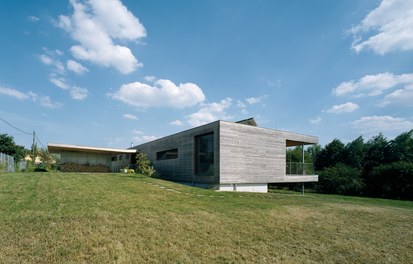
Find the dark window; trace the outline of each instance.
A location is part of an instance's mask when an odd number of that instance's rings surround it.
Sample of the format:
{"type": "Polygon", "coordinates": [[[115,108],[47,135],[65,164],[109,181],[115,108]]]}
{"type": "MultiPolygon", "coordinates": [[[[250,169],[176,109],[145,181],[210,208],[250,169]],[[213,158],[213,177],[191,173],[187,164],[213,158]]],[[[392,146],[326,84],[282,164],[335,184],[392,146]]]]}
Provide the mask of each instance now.
{"type": "Polygon", "coordinates": [[[117,156],[114,156],[110,159],[113,161],[117,161],[117,156]]]}
{"type": "Polygon", "coordinates": [[[178,149],[172,149],[168,150],[159,152],[156,153],[156,159],[159,160],[174,159],[178,158],[178,149]]]}
{"type": "Polygon", "coordinates": [[[212,133],[201,135],[195,137],[195,174],[202,175],[214,175],[214,134],[212,133]]]}
{"type": "Polygon", "coordinates": [[[122,160],[122,156],[124,155],[121,154],[117,157],[119,157],[118,160],[122,160]]]}

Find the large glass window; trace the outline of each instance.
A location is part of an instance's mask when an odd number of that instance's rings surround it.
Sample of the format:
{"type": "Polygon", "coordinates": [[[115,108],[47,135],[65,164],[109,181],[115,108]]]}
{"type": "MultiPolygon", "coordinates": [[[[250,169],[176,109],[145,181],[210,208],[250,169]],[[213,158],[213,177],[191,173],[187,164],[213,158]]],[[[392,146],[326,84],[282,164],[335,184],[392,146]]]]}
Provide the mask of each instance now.
{"type": "Polygon", "coordinates": [[[195,137],[195,174],[202,175],[214,175],[214,133],[208,133],[208,134],[200,135],[195,137]]]}
{"type": "Polygon", "coordinates": [[[172,149],[168,150],[159,152],[156,153],[157,160],[175,159],[178,158],[178,149],[172,149]]]}

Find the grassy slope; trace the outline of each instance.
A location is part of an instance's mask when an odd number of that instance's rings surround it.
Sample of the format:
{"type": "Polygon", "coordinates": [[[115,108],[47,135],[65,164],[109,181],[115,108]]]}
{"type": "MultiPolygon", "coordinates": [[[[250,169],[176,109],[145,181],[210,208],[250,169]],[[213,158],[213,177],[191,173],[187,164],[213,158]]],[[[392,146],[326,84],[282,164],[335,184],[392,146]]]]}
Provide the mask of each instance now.
{"type": "Polygon", "coordinates": [[[0,174],[0,263],[80,263],[110,263],[149,262],[198,263],[223,262],[227,263],[252,262],[314,263],[318,262],[355,263],[411,263],[413,259],[413,202],[309,194],[303,197],[298,194],[290,193],[251,194],[245,193],[225,193],[188,187],[160,180],[116,174],[96,174],[28,173],[24,174],[0,174]]]}

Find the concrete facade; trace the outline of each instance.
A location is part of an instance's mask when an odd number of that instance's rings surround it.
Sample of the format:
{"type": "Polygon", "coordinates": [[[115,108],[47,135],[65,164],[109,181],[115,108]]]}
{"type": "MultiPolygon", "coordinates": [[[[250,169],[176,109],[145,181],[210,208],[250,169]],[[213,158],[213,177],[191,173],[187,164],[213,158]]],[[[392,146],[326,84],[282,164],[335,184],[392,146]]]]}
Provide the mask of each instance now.
{"type": "Polygon", "coordinates": [[[297,182],[313,182],[318,181],[318,175],[286,175],[286,147],[291,146],[298,146],[318,143],[318,138],[299,134],[262,128],[244,124],[221,121],[217,121],[212,123],[191,129],[147,143],[133,147],[136,150],[147,154],[149,159],[153,162],[155,169],[160,173],[159,177],[168,180],[190,183],[197,185],[208,186],[223,191],[242,191],[267,192],[267,183],[297,182]],[[214,169],[212,175],[198,175],[195,171],[195,137],[213,132],[214,144],[214,169]],[[178,155],[172,159],[158,160],[157,154],[168,150],[177,150],[178,155]]]}

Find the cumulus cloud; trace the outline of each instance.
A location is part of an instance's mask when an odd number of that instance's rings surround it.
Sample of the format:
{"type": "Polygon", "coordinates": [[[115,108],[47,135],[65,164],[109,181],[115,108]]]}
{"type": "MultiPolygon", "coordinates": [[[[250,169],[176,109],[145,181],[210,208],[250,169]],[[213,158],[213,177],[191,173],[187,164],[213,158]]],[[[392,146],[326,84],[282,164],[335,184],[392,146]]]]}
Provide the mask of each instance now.
{"type": "Polygon", "coordinates": [[[402,106],[413,107],[413,84],[410,85],[405,87],[406,88],[398,89],[389,94],[384,97],[383,102],[378,106],[384,106],[392,104],[402,106]]]}
{"type": "Polygon", "coordinates": [[[135,145],[136,144],[140,144],[155,140],[159,138],[159,137],[151,135],[145,135],[145,133],[139,130],[133,130],[134,137],[133,135],[132,139],[135,145]]]}
{"type": "Polygon", "coordinates": [[[67,31],[78,44],[71,47],[71,51],[74,57],[80,60],[84,60],[105,67],[113,67],[123,74],[127,74],[142,66],[135,57],[132,52],[128,47],[113,43],[119,40],[122,44],[126,41],[135,41],[146,36],[146,31],[144,27],[134,15],[118,0],[90,0],[83,3],[76,0],[69,0],[74,10],[72,16],[59,16],[58,26],[67,31]]]}
{"type": "Polygon", "coordinates": [[[56,74],[64,75],[65,73],[65,68],[64,66],[58,58],[55,57],[60,56],[59,53],[60,51],[58,50],[54,51],[50,51],[46,49],[44,49],[44,50],[46,54],[42,54],[38,56],[40,61],[44,64],[47,65],[52,66],[53,68],[53,72],[56,74]]]}
{"type": "Polygon", "coordinates": [[[250,97],[245,99],[248,104],[251,105],[259,103],[268,96],[264,95],[263,96],[257,97],[250,97]]]}
{"type": "Polygon", "coordinates": [[[124,118],[130,120],[136,120],[139,118],[135,115],[126,113],[126,114],[123,115],[124,118]]]}
{"type": "Polygon", "coordinates": [[[356,104],[351,102],[349,102],[339,105],[335,105],[331,108],[327,110],[327,112],[332,113],[337,113],[335,114],[343,113],[347,113],[352,112],[358,109],[360,107],[356,104]]]}
{"type": "Polygon", "coordinates": [[[356,81],[349,81],[343,82],[335,88],[333,90],[333,95],[338,96],[350,95],[363,96],[363,95],[374,96],[381,95],[385,91],[389,89],[394,88],[399,85],[413,85],[413,73],[397,75],[389,72],[385,72],[374,75],[367,75],[363,77],[356,81]]]}
{"type": "Polygon", "coordinates": [[[387,115],[384,116],[370,116],[362,117],[352,123],[353,128],[364,134],[368,135],[372,135],[377,134],[380,132],[387,132],[400,133],[413,128],[413,122],[408,120],[405,118],[394,117],[387,115]]]}
{"type": "Polygon", "coordinates": [[[19,90],[0,86],[0,94],[3,94],[21,100],[26,100],[30,99],[31,101],[36,102],[45,107],[50,108],[58,108],[64,105],[58,102],[52,102],[49,96],[40,96],[32,92],[28,92],[26,93],[19,91],[19,90]]]}
{"type": "Polygon", "coordinates": [[[205,96],[201,89],[195,84],[191,83],[187,83],[176,85],[171,81],[162,79],[155,82],[153,86],[138,82],[129,83],[121,86],[119,90],[114,93],[109,95],[112,98],[137,107],[160,107],[165,106],[177,108],[183,108],[197,104],[205,100],[205,96]]]}
{"type": "Polygon", "coordinates": [[[58,87],[64,90],[69,89],[69,85],[66,82],[65,78],[61,77],[54,76],[50,76],[49,81],[58,87]]]}
{"type": "Polygon", "coordinates": [[[68,60],[66,64],[67,69],[74,72],[75,73],[81,75],[89,71],[88,69],[79,63],[75,61],[71,60],[68,60]]]}
{"type": "Polygon", "coordinates": [[[170,121],[170,125],[178,126],[182,126],[183,124],[184,123],[180,120],[175,120],[171,122],[170,121]]]}
{"type": "Polygon", "coordinates": [[[27,17],[29,21],[33,22],[37,22],[41,19],[39,17],[32,15],[27,17]]]}
{"type": "Polygon", "coordinates": [[[310,123],[315,124],[319,124],[322,120],[322,118],[320,117],[316,117],[318,118],[310,119],[310,123]]]}
{"type": "Polygon", "coordinates": [[[156,77],[154,76],[146,76],[144,77],[145,81],[150,82],[155,82],[156,81],[156,77]]]}
{"type": "Polygon", "coordinates": [[[33,92],[28,92],[29,97],[30,95],[31,100],[38,103],[43,106],[47,108],[53,108],[51,109],[58,108],[59,108],[64,105],[63,104],[58,102],[52,102],[52,101],[49,96],[40,96],[33,92]]]}
{"type": "Polygon", "coordinates": [[[232,98],[227,98],[217,102],[211,103],[203,105],[200,110],[188,116],[188,123],[194,127],[209,123],[218,120],[227,120],[233,117],[226,113],[226,109],[228,109],[232,104],[232,98]]]}
{"type": "Polygon", "coordinates": [[[18,90],[6,87],[1,87],[0,85],[0,94],[1,94],[16,98],[20,100],[24,100],[29,98],[28,95],[18,90]]]}
{"type": "Polygon", "coordinates": [[[383,0],[377,8],[372,11],[357,25],[351,28],[350,30],[354,37],[352,47],[357,53],[365,49],[371,49],[376,53],[382,55],[392,51],[402,50],[401,51],[413,50],[413,1],[399,0],[383,0]]]}
{"type": "Polygon", "coordinates": [[[70,93],[71,97],[76,100],[84,100],[89,94],[89,93],[88,89],[75,86],[73,86],[72,88],[71,86],[70,93]]]}
{"type": "Polygon", "coordinates": [[[42,54],[38,56],[40,57],[39,58],[41,62],[47,65],[51,65],[53,62],[53,61],[48,55],[42,54]]]}

